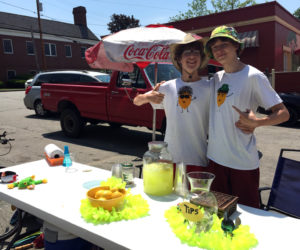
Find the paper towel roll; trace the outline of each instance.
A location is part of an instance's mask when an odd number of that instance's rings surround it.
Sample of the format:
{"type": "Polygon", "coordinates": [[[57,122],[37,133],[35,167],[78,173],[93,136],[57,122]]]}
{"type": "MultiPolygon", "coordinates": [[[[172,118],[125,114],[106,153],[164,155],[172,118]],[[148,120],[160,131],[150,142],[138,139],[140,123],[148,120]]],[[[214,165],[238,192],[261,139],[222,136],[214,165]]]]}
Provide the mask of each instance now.
{"type": "Polygon", "coordinates": [[[64,154],[63,150],[59,148],[59,147],[54,144],[49,144],[45,146],[44,150],[48,157],[51,158],[57,158],[64,157],[64,154]]]}

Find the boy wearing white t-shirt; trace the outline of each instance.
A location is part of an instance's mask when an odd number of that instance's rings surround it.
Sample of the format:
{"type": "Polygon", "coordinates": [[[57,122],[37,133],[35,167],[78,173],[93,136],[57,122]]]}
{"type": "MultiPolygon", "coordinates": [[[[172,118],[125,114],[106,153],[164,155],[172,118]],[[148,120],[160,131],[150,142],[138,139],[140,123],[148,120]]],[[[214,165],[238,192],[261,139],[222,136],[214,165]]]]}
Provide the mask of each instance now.
{"type": "Polygon", "coordinates": [[[187,172],[194,170],[201,171],[207,164],[206,151],[207,153],[207,143],[208,121],[210,93],[210,86],[209,81],[201,79],[199,72],[208,63],[208,58],[204,51],[204,47],[207,40],[194,34],[187,34],[183,41],[170,46],[172,60],[174,65],[181,73],[181,78],[175,79],[162,84],[158,84],[152,91],[136,96],[133,102],[137,105],[141,105],[147,103],[151,103],[156,108],[164,108],[167,122],[165,140],[168,144],[168,148],[173,158],[174,163],[184,162],[187,166],[187,172]]]}
{"type": "Polygon", "coordinates": [[[259,184],[259,163],[258,152],[256,148],[256,140],[253,132],[256,127],[268,125],[275,125],[283,122],[289,119],[289,114],[278,95],[272,88],[266,76],[261,72],[250,65],[246,65],[240,61],[238,57],[243,47],[242,41],[240,41],[234,28],[225,26],[221,26],[213,30],[210,38],[206,45],[207,52],[223,66],[224,70],[217,72],[214,76],[211,88],[210,115],[209,124],[209,139],[207,155],[209,159],[209,171],[213,172],[216,176],[211,188],[213,190],[234,195],[239,197],[239,203],[255,207],[259,207],[259,196],[258,192],[259,184]],[[263,118],[256,117],[253,111],[257,110],[258,106],[271,110],[272,114],[263,118]]]}

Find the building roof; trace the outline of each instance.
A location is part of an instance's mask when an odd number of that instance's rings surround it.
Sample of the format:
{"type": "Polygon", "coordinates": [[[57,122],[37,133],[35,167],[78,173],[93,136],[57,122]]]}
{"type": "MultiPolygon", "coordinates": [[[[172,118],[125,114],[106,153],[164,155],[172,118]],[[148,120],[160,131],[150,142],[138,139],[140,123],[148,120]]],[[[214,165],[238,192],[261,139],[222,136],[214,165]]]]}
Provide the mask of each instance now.
{"type": "MultiPolygon", "coordinates": [[[[41,25],[43,34],[47,34],[51,35],[76,38],[92,40],[100,40],[92,33],[88,27],[82,25],[78,25],[67,23],[56,21],[41,19],[41,25]]],[[[39,33],[38,19],[33,17],[26,16],[8,13],[4,12],[0,12],[0,29],[7,29],[12,30],[25,31],[30,32],[39,33]]]]}
{"type": "Polygon", "coordinates": [[[246,26],[271,21],[285,23],[291,27],[294,27],[295,32],[299,33],[300,27],[300,21],[277,2],[276,1],[268,2],[245,7],[211,14],[203,16],[194,17],[189,19],[166,23],[166,25],[171,25],[186,32],[201,33],[206,33],[210,34],[213,29],[221,25],[227,25],[232,26],[236,28],[238,27],[238,32],[243,32],[248,31],[243,29],[243,26],[246,26]]]}

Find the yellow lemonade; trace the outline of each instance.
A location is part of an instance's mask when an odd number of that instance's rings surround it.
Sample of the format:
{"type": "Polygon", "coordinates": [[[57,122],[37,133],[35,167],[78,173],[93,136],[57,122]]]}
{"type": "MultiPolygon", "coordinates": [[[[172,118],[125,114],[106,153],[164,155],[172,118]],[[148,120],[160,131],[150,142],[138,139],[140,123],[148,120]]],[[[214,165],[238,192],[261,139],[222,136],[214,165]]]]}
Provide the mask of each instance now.
{"type": "Polygon", "coordinates": [[[150,195],[161,196],[166,195],[172,193],[173,189],[173,164],[171,163],[159,162],[154,162],[149,164],[145,164],[143,167],[143,176],[144,188],[144,192],[150,195]]]}

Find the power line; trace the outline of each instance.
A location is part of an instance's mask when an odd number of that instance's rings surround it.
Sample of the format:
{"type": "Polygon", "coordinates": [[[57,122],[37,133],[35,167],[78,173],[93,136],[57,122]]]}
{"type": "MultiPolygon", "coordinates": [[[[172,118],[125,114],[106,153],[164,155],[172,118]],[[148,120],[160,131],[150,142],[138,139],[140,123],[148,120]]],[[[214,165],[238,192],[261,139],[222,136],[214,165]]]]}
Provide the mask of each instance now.
{"type": "MultiPolygon", "coordinates": [[[[30,12],[36,15],[37,15],[37,12],[31,10],[15,5],[5,2],[1,0],[0,1],[0,3],[16,8],[30,12]]],[[[41,16],[45,19],[50,19],[50,20],[59,22],[68,23],[72,24],[72,22],[68,20],[67,21],[62,19],[56,19],[49,16],[45,15],[41,13],[41,16]]],[[[10,27],[21,28],[25,29],[25,30],[30,32],[30,30],[25,27],[19,26],[20,27],[16,26],[7,24],[6,25],[10,27]]],[[[107,25],[93,24],[89,24],[89,26],[101,26],[105,27],[107,25]]],[[[99,37],[102,35],[92,32],[98,37],[99,37]]],[[[35,16],[34,18],[36,18],[35,16]]],[[[4,24],[3,22],[2,24],[4,24]]],[[[54,36],[56,36],[55,34],[54,36]]],[[[72,40],[71,38],[70,40],[72,40]]]]}
{"type": "MultiPolygon", "coordinates": [[[[109,1],[101,0],[101,2],[99,0],[98,3],[102,3],[114,4],[139,7],[148,8],[161,9],[170,10],[174,10],[174,9],[158,7],[154,6],[140,4],[128,3],[124,3],[116,1],[113,2],[109,1]]],[[[41,15],[44,19],[48,19],[54,21],[67,23],[71,23],[73,22],[66,19],[58,19],[45,15],[41,13],[41,15]]],[[[15,5],[8,3],[4,1],[0,0],[0,4],[1,3],[23,10],[33,13],[37,16],[37,12],[28,9],[15,5]]],[[[66,9],[65,6],[68,6],[62,1],[60,1],[59,4],[60,6],[49,2],[50,1],[42,0],[48,4],[54,6],[57,8],[61,8],[66,9]],[[62,7],[61,7],[62,4],[64,6],[62,7]]],[[[103,17],[99,16],[99,13],[94,12],[88,9],[88,13],[90,13],[95,17],[104,19],[103,17]]],[[[105,27],[108,25],[106,24],[90,23],[87,25],[92,26],[105,27]]],[[[96,36],[102,36],[99,34],[97,34],[93,32],[96,36]]],[[[98,0],[94,0],[95,3],[98,0]]],[[[69,7],[72,5],[68,5],[69,7]]],[[[109,21],[110,20],[106,21],[109,22],[109,21]]],[[[91,1],[93,0],[88,0],[91,1]]]]}
{"type": "MultiPolygon", "coordinates": [[[[8,27],[19,29],[21,28],[23,32],[24,31],[31,32],[32,30],[27,27],[23,26],[14,25],[1,22],[0,23],[0,24],[4,24],[8,27]]],[[[74,37],[74,39],[67,37],[63,35],[60,35],[48,33],[43,32],[43,34],[48,35],[55,36],[53,37],[63,38],[67,40],[71,40],[69,41],[74,42],[74,40],[78,39],[82,39],[83,38],[74,37]]],[[[84,44],[86,43],[82,43],[78,41],[75,41],[80,44],[84,44]]],[[[37,33],[37,31],[33,31],[36,33],[37,33]]]]}
{"type": "MultiPolygon", "coordinates": [[[[101,0],[101,4],[102,3],[104,2],[112,4],[123,5],[127,6],[129,5],[137,7],[148,8],[158,9],[162,9],[174,11],[181,11],[177,9],[166,8],[159,6],[148,5],[144,5],[139,3],[128,3],[128,1],[125,2],[127,3],[121,2],[113,2],[109,0],[110,1],[101,0]]],[[[97,2],[100,0],[87,0],[90,1],[97,2]]]]}
{"type": "Polygon", "coordinates": [[[32,13],[37,14],[37,12],[31,10],[18,6],[11,4],[8,3],[0,0],[1,3],[11,6],[17,8],[27,11],[31,12],[32,13]]]}
{"type": "Polygon", "coordinates": [[[106,26],[108,25],[95,24],[90,24],[89,22],[89,26],[106,26]]]}
{"type": "MultiPolygon", "coordinates": [[[[2,3],[16,8],[27,11],[33,13],[37,15],[37,12],[31,10],[18,6],[11,4],[8,3],[0,0],[0,3],[2,3]]],[[[51,17],[41,14],[41,16],[45,17],[54,21],[58,21],[65,22],[65,20],[61,20],[55,19],[51,17]]]]}

